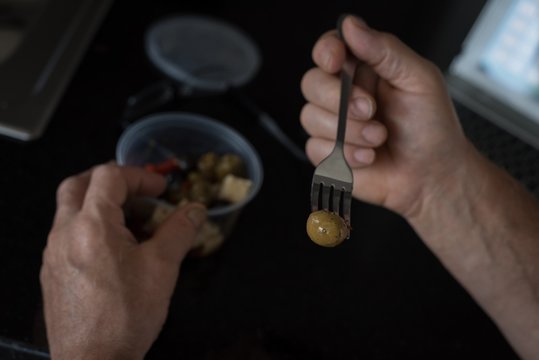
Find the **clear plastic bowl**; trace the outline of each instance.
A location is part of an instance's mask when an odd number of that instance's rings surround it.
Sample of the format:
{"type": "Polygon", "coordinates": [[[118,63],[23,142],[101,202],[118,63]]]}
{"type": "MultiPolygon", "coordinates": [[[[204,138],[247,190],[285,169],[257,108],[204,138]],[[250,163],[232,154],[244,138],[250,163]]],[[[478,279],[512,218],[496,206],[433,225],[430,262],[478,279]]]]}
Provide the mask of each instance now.
{"type": "Polygon", "coordinates": [[[118,141],[116,151],[116,161],[121,165],[143,166],[149,163],[158,163],[167,159],[166,155],[152,147],[150,141],[154,141],[163,147],[173,152],[178,156],[198,156],[210,151],[220,154],[227,153],[234,153],[241,157],[245,164],[246,176],[253,182],[249,194],[240,202],[208,209],[209,219],[218,226],[225,239],[229,236],[243,208],[256,196],[263,182],[263,168],[259,155],[253,146],[240,134],[232,128],[216,120],[199,114],[180,112],[156,113],[145,117],[131,125],[123,132],[118,141]]]}

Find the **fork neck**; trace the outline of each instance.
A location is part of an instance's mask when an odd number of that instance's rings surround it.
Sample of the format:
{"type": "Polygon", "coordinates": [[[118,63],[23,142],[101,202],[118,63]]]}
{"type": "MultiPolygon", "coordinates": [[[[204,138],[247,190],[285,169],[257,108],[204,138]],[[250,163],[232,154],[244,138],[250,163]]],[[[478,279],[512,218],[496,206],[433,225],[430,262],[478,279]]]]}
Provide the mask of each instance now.
{"type": "Polygon", "coordinates": [[[336,143],[342,147],[345,139],[346,121],[347,123],[348,110],[354,79],[358,61],[350,52],[347,48],[346,50],[346,58],[340,74],[341,82],[341,89],[339,109],[337,133],[336,138],[336,143]]]}

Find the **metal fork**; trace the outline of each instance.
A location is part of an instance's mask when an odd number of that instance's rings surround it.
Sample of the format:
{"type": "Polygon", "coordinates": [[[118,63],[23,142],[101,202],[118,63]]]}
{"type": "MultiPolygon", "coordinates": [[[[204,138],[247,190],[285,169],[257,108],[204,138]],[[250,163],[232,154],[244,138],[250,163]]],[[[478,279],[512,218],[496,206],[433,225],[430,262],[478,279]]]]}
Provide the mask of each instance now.
{"type": "MultiPolygon", "coordinates": [[[[349,224],[350,218],[351,203],[353,184],[353,177],[351,169],[345,159],[343,149],[349,100],[358,61],[346,48],[346,59],[340,74],[341,82],[341,93],[338,117],[338,125],[335,145],[330,155],[323,160],[316,168],[312,179],[311,194],[311,205],[312,211],[325,210],[337,213],[349,224]]],[[[344,38],[342,32],[342,22],[346,16],[341,16],[338,21],[337,28],[340,38],[344,43],[344,38]]]]}

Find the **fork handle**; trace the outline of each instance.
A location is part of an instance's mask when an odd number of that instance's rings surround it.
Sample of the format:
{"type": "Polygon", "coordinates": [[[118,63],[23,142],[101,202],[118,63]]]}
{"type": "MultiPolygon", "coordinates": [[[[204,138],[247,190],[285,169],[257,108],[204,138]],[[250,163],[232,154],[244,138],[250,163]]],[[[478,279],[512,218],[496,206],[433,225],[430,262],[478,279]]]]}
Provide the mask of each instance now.
{"type": "Polygon", "coordinates": [[[345,61],[341,70],[340,76],[341,78],[341,91],[338,118],[338,123],[336,141],[336,147],[342,148],[344,144],[349,101],[358,62],[358,59],[352,55],[344,38],[342,30],[342,22],[346,16],[340,16],[337,26],[338,34],[345,46],[345,61]]]}
{"type": "Polygon", "coordinates": [[[350,99],[350,94],[352,89],[356,66],[357,62],[351,56],[347,54],[346,58],[347,58],[341,71],[341,93],[339,110],[338,119],[338,126],[337,131],[336,142],[339,146],[343,146],[345,138],[345,134],[348,110],[348,107],[350,99]]]}

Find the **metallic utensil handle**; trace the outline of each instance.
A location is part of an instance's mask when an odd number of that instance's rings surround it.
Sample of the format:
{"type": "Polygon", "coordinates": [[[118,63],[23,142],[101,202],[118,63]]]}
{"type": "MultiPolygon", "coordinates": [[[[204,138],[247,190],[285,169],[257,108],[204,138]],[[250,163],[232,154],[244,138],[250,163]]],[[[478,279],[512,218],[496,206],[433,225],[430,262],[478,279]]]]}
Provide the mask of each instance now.
{"type": "Polygon", "coordinates": [[[351,53],[345,40],[342,28],[343,21],[348,15],[344,14],[339,17],[337,24],[337,32],[339,37],[343,42],[345,46],[345,61],[341,70],[341,93],[338,120],[338,125],[336,139],[336,147],[342,148],[344,143],[345,137],[346,123],[349,103],[356,70],[358,63],[358,59],[351,53]]]}
{"type": "Polygon", "coordinates": [[[338,118],[338,124],[336,140],[336,145],[343,146],[345,138],[346,122],[347,121],[348,107],[350,99],[350,95],[352,90],[355,73],[357,62],[351,56],[347,54],[345,63],[341,72],[341,93],[338,118]]]}

